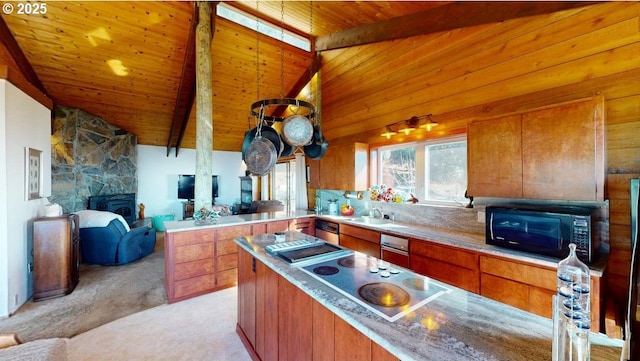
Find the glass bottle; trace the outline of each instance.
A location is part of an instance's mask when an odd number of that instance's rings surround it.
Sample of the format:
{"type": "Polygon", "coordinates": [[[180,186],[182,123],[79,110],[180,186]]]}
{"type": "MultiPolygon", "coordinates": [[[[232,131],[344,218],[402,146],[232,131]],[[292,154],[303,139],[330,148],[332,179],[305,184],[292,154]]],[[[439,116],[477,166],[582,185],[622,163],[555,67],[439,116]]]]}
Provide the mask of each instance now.
{"type": "Polygon", "coordinates": [[[572,243],[569,246],[570,252],[568,257],[558,263],[557,274],[557,295],[554,299],[554,322],[553,361],[590,361],[590,353],[589,333],[590,329],[590,272],[588,267],[578,259],[575,251],[576,245],[572,243]]]}

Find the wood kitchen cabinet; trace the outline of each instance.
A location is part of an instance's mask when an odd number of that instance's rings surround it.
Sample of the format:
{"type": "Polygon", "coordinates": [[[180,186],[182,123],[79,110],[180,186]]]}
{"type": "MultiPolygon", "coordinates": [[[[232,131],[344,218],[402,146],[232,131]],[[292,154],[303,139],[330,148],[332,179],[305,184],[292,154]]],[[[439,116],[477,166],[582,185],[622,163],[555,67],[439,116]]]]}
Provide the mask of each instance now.
{"type": "Polygon", "coordinates": [[[590,201],[604,201],[605,157],[604,102],[602,97],[595,97],[504,116],[471,122],[468,127],[468,194],[473,196],[590,201]]]}
{"type": "Polygon", "coordinates": [[[342,223],[340,227],[339,242],[341,246],[378,258],[381,258],[380,236],[380,232],[365,228],[350,225],[342,223]]]}
{"type": "Polygon", "coordinates": [[[79,281],[79,220],[77,214],[71,214],[59,217],[38,218],[33,221],[34,291],[33,300],[37,301],[67,295],[73,291],[79,281]]]}
{"type": "MultiPolygon", "coordinates": [[[[552,297],[557,291],[557,270],[525,262],[491,256],[480,255],[480,294],[484,296],[498,301],[548,318],[552,318],[552,297]]],[[[595,332],[599,332],[601,321],[601,310],[603,303],[603,293],[601,277],[592,276],[590,298],[591,306],[591,329],[595,332]]]]}
{"type": "Polygon", "coordinates": [[[238,254],[238,280],[237,289],[238,293],[237,304],[237,308],[238,312],[237,319],[238,324],[242,329],[246,338],[252,347],[256,348],[256,301],[257,297],[256,274],[256,259],[246,251],[240,251],[238,254]]]}
{"type": "Polygon", "coordinates": [[[470,123],[468,129],[467,157],[468,163],[468,194],[476,196],[522,198],[522,127],[520,114],[496,119],[470,123]]]}
{"type": "Polygon", "coordinates": [[[251,225],[237,225],[226,227],[165,233],[165,283],[169,303],[175,302],[236,285],[237,281],[237,246],[232,238],[251,235],[251,225]]]}
{"type": "Polygon", "coordinates": [[[239,252],[238,291],[238,332],[252,357],[263,361],[282,360],[307,360],[330,361],[347,360],[380,361],[385,360],[390,361],[399,360],[383,348],[328,309],[247,252],[241,248],[239,252]]]}
{"type": "Polygon", "coordinates": [[[363,143],[353,143],[353,144],[333,146],[329,147],[324,157],[318,161],[310,161],[310,173],[317,172],[319,176],[311,174],[310,187],[318,189],[351,190],[365,190],[369,188],[368,159],[368,145],[363,143]]]}
{"type": "Polygon", "coordinates": [[[306,218],[297,218],[290,221],[289,226],[289,230],[296,231],[313,236],[315,236],[315,218],[311,217],[306,218]]]}
{"type": "Polygon", "coordinates": [[[416,272],[471,292],[480,293],[479,264],[479,258],[478,253],[461,250],[457,248],[445,246],[422,240],[416,239],[410,239],[410,269],[416,272]]]}

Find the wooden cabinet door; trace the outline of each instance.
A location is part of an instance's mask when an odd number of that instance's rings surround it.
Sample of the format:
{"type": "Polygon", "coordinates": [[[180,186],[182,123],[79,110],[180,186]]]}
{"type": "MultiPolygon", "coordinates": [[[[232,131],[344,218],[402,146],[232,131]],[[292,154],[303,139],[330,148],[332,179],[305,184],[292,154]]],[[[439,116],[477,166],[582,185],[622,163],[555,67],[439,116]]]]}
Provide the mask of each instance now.
{"type": "Polygon", "coordinates": [[[240,250],[238,254],[238,300],[238,323],[244,334],[255,350],[256,342],[256,272],[255,274],[256,260],[248,251],[240,250]]]}
{"type": "Polygon", "coordinates": [[[521,114],[474,122],[469,125],[467,138],[468,186],[468,195],[475,196],[518,198],[522,198],[522,145],[521,114]]]}
{"type": "Polygon", "coordinates": [[[604,147],[603,120],[597,115],[602,113],[592,99],[523,114],[522,126],[523,142],[522,163],[523,197],[537,199],[564,199],[584,201],[600,201],[604,199],[603,188],[605,167],[604,162],[604,147]]]}
{"type": "Polygon", "coordinates": [[[335,317],[334,323],[335,327],[335,360],[366,361],[371,361],[371,340],[345,321],[338,317],[335,317]]]}
{"type": "Polygon", "coordinates": [[[308,187],[314,189],[321,189],[320,179],[321,175],[320,164],[320,160],[316,160],[307,158],[306,160],[306,164],[309,168],[309,180],[308,187]]]}
{"type": "Polygon", "coordinates": [[[311,360],[313,340],[312,335],[312,298],[297,287],[283,278],[279,276],[278,285],[278,360],[285,361],[311,360]]]}
{"type": "Polygon", "coordinates": [[[320,188],[325,189],[352,190],[365,190],[369,187],[368,176],[368,145],[363,143],[354,143],[354,144],[334,146],[328,148],[326,154],[320,161],[320,188]]]}
{"type": "Polygon", "coordinates": [[[335,356],[334,352],[335,346],[335,331],[334,322],[336,317],[333,312],[317,301],[313,300],[312,304],[313,324],[312,328],[313,336],[313,361],[335,361],[335,356]]]}
{"type": "Polygon", "coordinates": [[[278,274],[261,262],[257,262],[256,269],[256,337],[255,350],[262,361],[278,361],[278,356],[278,284],[279,278],[278,274]]]}

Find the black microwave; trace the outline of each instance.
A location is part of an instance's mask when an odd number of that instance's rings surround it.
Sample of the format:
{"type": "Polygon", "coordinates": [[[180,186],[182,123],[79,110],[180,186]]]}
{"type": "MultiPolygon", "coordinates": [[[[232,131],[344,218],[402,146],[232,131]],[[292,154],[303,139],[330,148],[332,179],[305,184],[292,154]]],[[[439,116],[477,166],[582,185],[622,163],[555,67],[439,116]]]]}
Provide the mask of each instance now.
{"type": "Polygon", "coordinates": [[[574,207],[534,208],[522,206],[500,205],[500,206],[486,206],[486,243],[507,248],[550,256],[562,259],[568,256],[570,243],[576,244],[576,253],[579,259],[587,264],[594,261],[597,238],[594,231],[595,218],[595,211],[591,209],[582,207],[574,207]]]}

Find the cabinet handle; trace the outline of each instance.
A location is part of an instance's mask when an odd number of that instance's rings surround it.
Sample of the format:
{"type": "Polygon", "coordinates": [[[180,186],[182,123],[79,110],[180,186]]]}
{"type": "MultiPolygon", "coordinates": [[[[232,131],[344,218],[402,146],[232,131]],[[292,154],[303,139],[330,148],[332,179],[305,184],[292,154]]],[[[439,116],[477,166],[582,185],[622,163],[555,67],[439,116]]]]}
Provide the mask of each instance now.
{"type": "Polygon", "coordinates": [[[252,258],[252,270],[255,274],[256,270],[256,260],[253,256],[252,258]]]}

